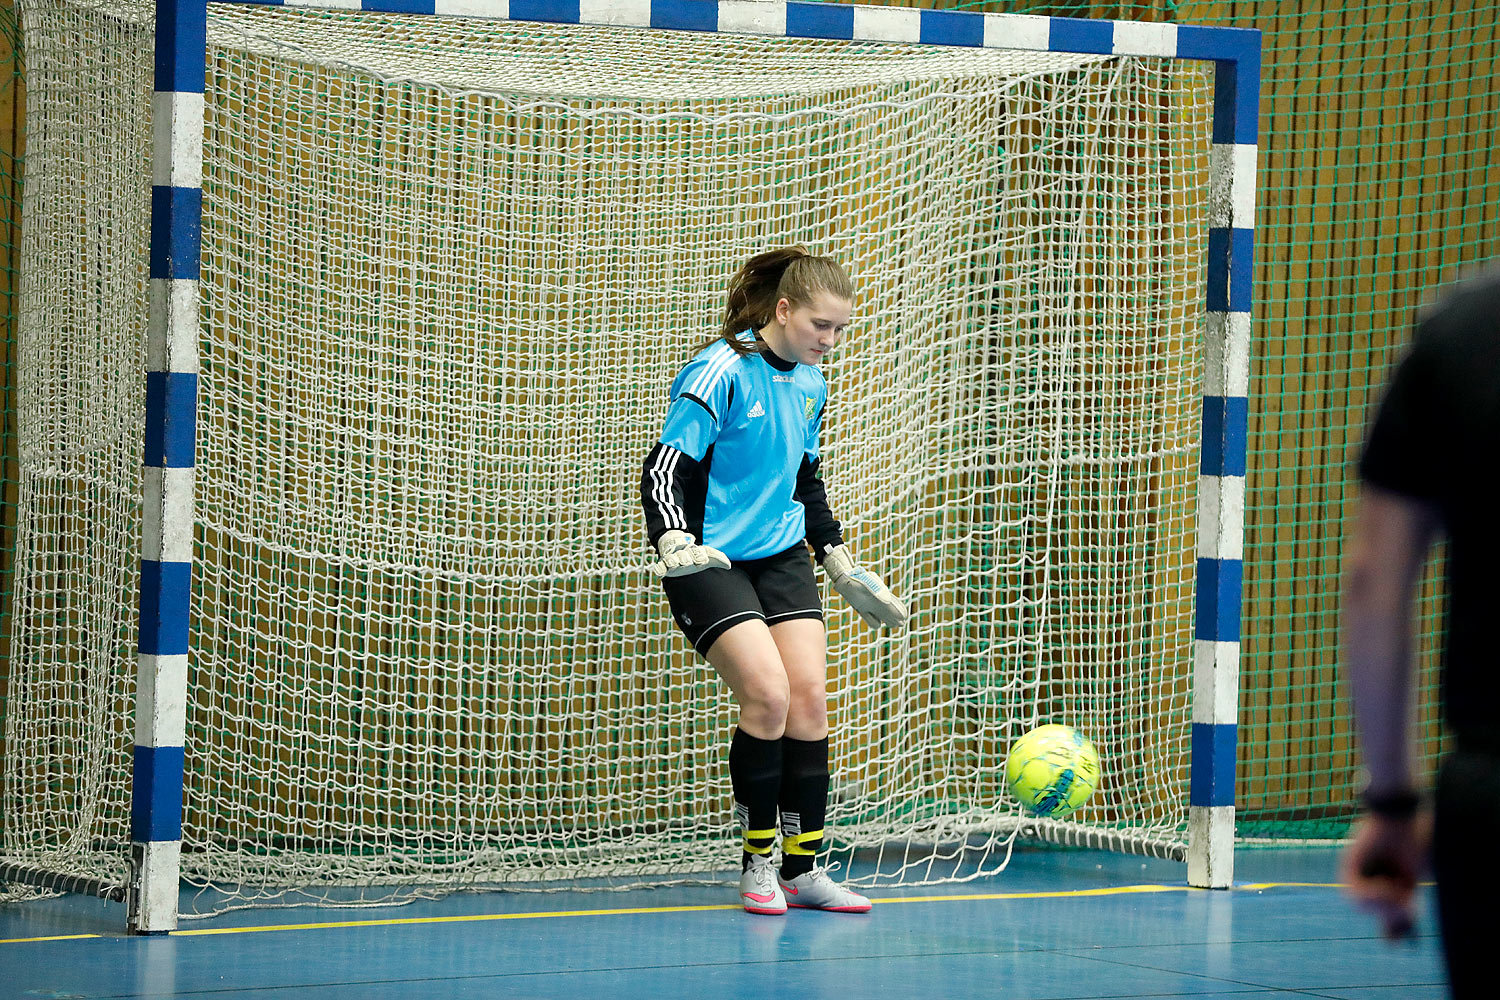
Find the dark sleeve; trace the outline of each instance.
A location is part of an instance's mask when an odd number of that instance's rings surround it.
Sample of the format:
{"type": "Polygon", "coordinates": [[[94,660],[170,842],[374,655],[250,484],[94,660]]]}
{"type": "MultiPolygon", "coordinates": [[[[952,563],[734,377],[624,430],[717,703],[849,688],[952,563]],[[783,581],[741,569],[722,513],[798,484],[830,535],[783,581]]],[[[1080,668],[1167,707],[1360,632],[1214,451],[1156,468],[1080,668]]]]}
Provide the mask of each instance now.
{"type": "Polygon", "coordinates": [[[1394,371],[1370,425],[1358,468],[1361,480],[1386,490],[1418,499],[1441,497],[1445,488],[1447,441],[1456,429],[1447,426],[1439,361],[1434,345],[1419,332],[1414,345],[1394,371]]]}
{"type": "Polygon", "coordinates": [[[806,539],[813,549],[816,559],[821,564],[826,547],[843,543],[840,524],[833,516],[829,507],[825,486],[820,475],[821,459],[810,459],[804,456],[797,476],[796,497],[805,509],[806,539]]]}
{"type": "Polygon", "coordinates": [[[640,491],[649,541],[653,549],[663,532],[673,529],[687,531],[701,542],[703,537],[703,520],[707,494],[708,474],[714,448],[709,447],[701,462],[668,444],[658,443],[644,460],[640,491]]]}

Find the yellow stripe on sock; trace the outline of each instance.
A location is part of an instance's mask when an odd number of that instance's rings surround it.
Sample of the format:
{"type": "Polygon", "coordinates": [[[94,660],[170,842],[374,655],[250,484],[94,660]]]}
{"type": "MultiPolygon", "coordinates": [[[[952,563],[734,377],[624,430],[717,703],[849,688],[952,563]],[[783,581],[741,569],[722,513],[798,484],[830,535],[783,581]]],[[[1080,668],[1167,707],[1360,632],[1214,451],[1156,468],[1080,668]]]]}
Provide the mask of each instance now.
{"type": "Polygon", "coordinates": [[[806,845],[820,843],[824,835],[824,831],[820,829],[815,831],[810,831],[795,835],[785,837],[782,844],[784,854],[810,856],[816,854],[816,847],[811,847],[806,845]]]}
{"type": "Polygon", "coordinates": [[[769,855],[774,847],[776,830],[773,828],[764,830],[745,830],[742,834],[743,848],[745,852],[756,855],[769,855]]]}

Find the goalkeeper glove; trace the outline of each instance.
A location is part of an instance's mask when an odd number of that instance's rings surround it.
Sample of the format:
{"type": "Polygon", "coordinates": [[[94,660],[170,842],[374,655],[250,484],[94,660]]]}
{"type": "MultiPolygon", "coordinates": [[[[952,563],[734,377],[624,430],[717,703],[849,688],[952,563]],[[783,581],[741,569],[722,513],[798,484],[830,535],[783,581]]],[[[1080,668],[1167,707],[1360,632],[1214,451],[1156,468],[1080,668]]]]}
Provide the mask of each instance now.
{"type": "Polygon", "coordinates": [[[846,546],[839,544],[828,548],[824,554],[823,565],[834,587],[859,614],[870,627],[879,629],[882,625],[895,629],[905,628],[909,617],[906,605],[890,591],[876,575],[856,565],[846,546]]]}
{"type": "Polygon", "coordinates": [[[652,572],[659,577],[677,577],[693,574],[709,568],[729,569],[730,561],[724,553],[712,547],[698,544],[692,534],[678,530],[668,530],[658,538],[657,547],[661,559],[650,566],[652,572]]]}

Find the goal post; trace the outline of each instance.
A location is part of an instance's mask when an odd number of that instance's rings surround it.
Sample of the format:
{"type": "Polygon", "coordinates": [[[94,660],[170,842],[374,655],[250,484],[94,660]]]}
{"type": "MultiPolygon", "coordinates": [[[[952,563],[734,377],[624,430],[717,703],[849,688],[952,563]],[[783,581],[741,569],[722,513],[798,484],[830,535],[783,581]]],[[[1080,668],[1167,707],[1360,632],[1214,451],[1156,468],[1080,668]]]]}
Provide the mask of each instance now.
{"type": "MultiPolygon", "coordinates": [[[[137,646],[129,776],[79,784],[55,808],[128,789],[128,864],[94,877],[45,841],[118,841],[87,804],[78,830],[17,810],[0,841],[0,879],[127,899],[133,932],[174,930],[181,878],[226,893],[229,903],[385,899],[371,885],[512,885],[551,877],[629,879],[710,870],[726,822],[719,754],[730,707],[654,606],[625,461],[646,451],[670,370],[705,333],[736,261],[785,235],[845,258],[861,288],[857,329],[830,368],[829,487],[854,543],[914,606],[908,636],[873,637],[833,600],[828,621],[835,724],[834,845],[871,881],[964,878],[996,869],[1015,831],[1184,859],[1193,886],[1231,884],[1260,41],[1252,30],[763,0],[388,0],[288,4],[315,16],[389,16],[384,30],[355,35],[314,21],[284,33],[237,14],[271,4],[160,0],[155,10],[147,274],[138,292],[124,276],[114,298],[143,306],[138,427],[145,435],[137,492],[137,646]],[[1075,822],[1026,821],[998,780],[1007,742],[1041,720],[1089,728],[1104,757],[1105,791],[1075,822]],[[445,42],[421,27],[421,17],[514,23],[528,60],[517,69],[467,56],[477,34],[445,42]],[[620,69],[651,59],[712,67],[672,93],[620,69]],[[298,893],[311,884],[357,887],[350,897],[298,893]],[[212,31],[236,41],[211,62],[212,31]],[[774,76],[759,104],[735,103],[774,76]],[[1177,66],[1212,68],[1183,83],[1177,66]],[[401,53],[430,55],[419,74],[401,53]]],[[[42,639],[12,689],[0,795],[17,802],[45,779],[23,771],[27,712],[45,713],[42,639]]],[[[77,576],[17,569],[31,621],[77,576]]],[[[117,766],[108,719],[97,726],[94,770],[117,766]]],[[[123,0],[98,16],[135,30],[140,9],[123,0]]],[[[66,0],[22,0],[37,22],[66,0]]],[[[40,296],[37,328],[66,325],[40,296]]],[[[58,645],[108,628],[68,624],[58,645]]],[[[90,200],[59,227],[101,211],[90,200]]]]}

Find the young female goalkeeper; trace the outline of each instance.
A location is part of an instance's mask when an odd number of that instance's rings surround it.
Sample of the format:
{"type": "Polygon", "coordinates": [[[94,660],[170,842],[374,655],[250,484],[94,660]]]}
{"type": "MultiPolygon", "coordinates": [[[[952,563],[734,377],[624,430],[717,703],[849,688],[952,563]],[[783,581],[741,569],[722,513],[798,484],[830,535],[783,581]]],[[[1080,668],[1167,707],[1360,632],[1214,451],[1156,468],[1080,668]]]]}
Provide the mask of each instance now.
{"type": "Polygon", "coordinates": [[[853,912],[868,912],[871,901],[833,881],[813,860],[821,846],[829,784],[825,628],[808,545],[838,591],[871,627],[904,628],[908,610],[877,577],[856,565],[831,514],[819,470],[819,437],[828,387],[818,365],[839,342],[849,322],[854,286],[836,261],[793,247],[762,253],[748,260],[731,281],[721,334],[693,357],[672,382],[664,430],[645,461],[640,491],[650,540],[661,558],[654,565],[680,629],[730,687],[741,712],[728,757],[737,819],[742,835],[741,902],[750,913],[783,914],[788,905],[853,912]],[[783,857],[779,874],[771,864],[779,810],[783,857]]]}

